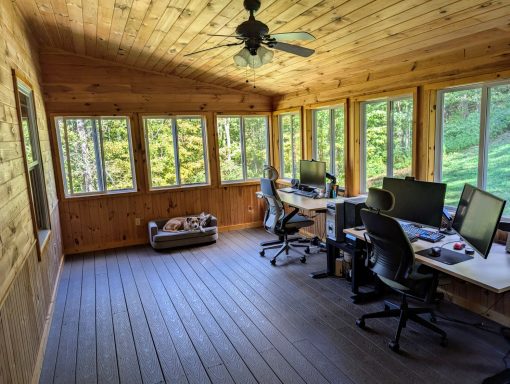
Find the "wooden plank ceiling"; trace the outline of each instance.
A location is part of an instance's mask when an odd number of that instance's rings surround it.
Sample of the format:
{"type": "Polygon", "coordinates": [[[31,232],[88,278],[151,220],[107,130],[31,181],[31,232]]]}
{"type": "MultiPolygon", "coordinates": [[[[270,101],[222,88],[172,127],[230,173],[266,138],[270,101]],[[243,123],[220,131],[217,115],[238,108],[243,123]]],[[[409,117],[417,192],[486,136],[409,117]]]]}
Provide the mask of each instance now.
{"type": "MultiPolygon", "coordinates": [[[[255,17],[269,26],[271,33],[297,31],[308,31],[316,37],[316,41],[295,43],[317,50],[310,58],[303,58],[279,51],[275,52],[273,62],[256,70],[256,92],[272,95],[280,95],[342,81],[374,68],[378,69],[398,63],[430,59],[459,46],[459,42],[466,45],[510,38],[510,1],[454,0],[264,0],[255,17]]],[[[253,90],[253,72],[235,66],[232,57],[241,48],[237,47],[221,48],[189,57],[184,54],[237,40],[208,36],[212,34],[233,34],[237,25],[249,17],[240,0],[13,0],[41,45],[108,60],[138,68],[179,76],[243,90],[253,90]]]]}

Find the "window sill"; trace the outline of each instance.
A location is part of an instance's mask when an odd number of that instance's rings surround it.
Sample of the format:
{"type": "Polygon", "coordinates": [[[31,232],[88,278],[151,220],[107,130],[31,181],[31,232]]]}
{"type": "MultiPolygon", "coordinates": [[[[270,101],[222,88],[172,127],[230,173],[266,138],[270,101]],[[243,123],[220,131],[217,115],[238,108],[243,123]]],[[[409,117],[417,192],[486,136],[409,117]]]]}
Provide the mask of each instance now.
{"type": "Polygon", "coordinates": [[[38,230],[38,235],[37,233],[38,239],[39,248],[41,252],[42,253],[43,253],[46,246],[48,245],[51,231],[50,229],[46,229],[44,230],[38,230]]]}
{"type": "Polygon", "coordinates": [[[220,185],[220,187],[228,187],[233,186],[235,187],[240,186],[259,185],[260,183],[260,179],[256,179],[254,180],[238,181],[226,182],[222,182],[220,185]]]}
{"type": "Polygon", "coordinates": [[[153,193],[160,193],[176,191],[185,190],[205,189],[209,189],[212,187],[211,184],[192,184],[192,185],[170,186],[166,187],[150,188],[148,192],[152,194],[153,193]]]}
{"type": "Polygon", "coordinates": [[[93,193],[87,193],[76,195],[70,195],[64,196],[65,201],[66,200],[85,199],[99,199],[107,197],[124,196],[139,194],[140,192],[136,190],[128,190],[124,191],[120,191],[104,193],[103,192],[93,193]]]}

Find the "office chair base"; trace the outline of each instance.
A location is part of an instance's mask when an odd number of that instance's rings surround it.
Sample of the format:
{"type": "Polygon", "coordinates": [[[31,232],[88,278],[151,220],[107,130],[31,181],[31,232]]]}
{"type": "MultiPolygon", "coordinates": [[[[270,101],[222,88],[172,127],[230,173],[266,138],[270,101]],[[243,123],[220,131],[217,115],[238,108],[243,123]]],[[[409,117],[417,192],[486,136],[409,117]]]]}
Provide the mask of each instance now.
{"type": "Polygon", "coordinates": [[[440,335],[441,337],[440,345],[446,347],[448,344],[447,334],[432,322],[426,320],[419,316],[421,314],[430,314],[432,319],[435,319],[433,309],[424,307],[418,308],[410,308],[408,307],[406,295],[404,295],[400,305],[386,301],[384,303],[384,310],[379,312],[371,313],[363,315],[358,319],[356,321],[356,325],[361,329],[367,329],[365,320],[371,318],[380,318],[399,317],[399,322],[395,337],[388,345],[391,350],[398,353],[400,349],[399,342],[402,329],[406,327],[408,321],[412,321],[440,335]]]}
{"type": "MultiPolygon", "coordinates": [[[[305,248],[305,254],[307,248],[308,250],[308,245],[300,244],[295,244],[287,240],[282,243],[266,247],[259,252],[259,256],[264,257],[265,255],[265,251],[269,249],[274,249],[279,248],[276,253],[270,261],[271,265],[275,266],[277,257],[281,255],[284,251],[287,256],[290,250],[292,249],[300,253],[300,248],[305,248]]],[[[306,263],[306,255],[302,254],[300,258],[301,263],[306,263]]],[[[291,239],[294,240],[296,239],[291,239]]]]}

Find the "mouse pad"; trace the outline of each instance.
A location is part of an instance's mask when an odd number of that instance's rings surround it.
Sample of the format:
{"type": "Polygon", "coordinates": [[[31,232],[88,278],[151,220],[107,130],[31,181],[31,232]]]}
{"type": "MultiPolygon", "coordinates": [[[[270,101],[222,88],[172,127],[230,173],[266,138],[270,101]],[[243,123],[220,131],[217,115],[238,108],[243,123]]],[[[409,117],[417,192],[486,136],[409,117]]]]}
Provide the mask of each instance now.
{"type": "Polygon", "coordinates": [[[429,255],[429,249],[425,249],[417,252],[416,253],[420,255],[428,258],[445,264],[452,265],[474,258],[471,256],[466,254],[443,248],[439,257],[434,257],[429,255]]]}

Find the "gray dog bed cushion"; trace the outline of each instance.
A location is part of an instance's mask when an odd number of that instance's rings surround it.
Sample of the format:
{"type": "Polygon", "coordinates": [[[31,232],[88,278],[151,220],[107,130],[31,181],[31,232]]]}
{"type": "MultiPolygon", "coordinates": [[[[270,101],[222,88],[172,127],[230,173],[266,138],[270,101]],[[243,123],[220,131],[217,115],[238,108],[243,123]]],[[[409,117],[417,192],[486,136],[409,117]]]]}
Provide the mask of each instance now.
{"type": "Polygon", "coordinates": [[[155,249],[165,249],[213,242],[217,240],[218,236],[217,229],[217,219],[211,215],[211,218],[207,227],[203,227],[203,231],[199,230],[171,232],[168,232],[161,230],[169,219],[153,221],[148,222],[149,236],[151,246],[155,249]]]}

